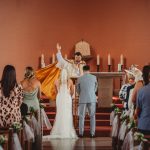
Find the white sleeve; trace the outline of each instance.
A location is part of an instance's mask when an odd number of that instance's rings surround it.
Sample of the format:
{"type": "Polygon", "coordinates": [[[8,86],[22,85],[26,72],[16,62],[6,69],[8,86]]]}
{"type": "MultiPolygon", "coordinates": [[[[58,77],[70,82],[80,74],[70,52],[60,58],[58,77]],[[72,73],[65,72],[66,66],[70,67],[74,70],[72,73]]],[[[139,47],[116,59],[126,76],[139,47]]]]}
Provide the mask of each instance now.
{"type": "Polygon", "coordinates": [[[61,52],[58,52],[56,55],[58,62],[56,65],[56,67],[58,67],[60,69],[66,69],[69,74],[70,77],[79,76],[79,69],[77,69],[70,63],[65,60],[62,56],[61,52]]]}
{"type": "Polygon", "coordinates": [[[58,61],[59,62],[64,60],[62,56],[61,52],[57,52],[56,56],[58,61]]]}
{"type": "Polygon", "coordinates": [[[57,67],[61,69],[62,68],[64,67],[66,62],[62,56],[61,52],[57,52],[56,56],[58,61],[57,67]]]}

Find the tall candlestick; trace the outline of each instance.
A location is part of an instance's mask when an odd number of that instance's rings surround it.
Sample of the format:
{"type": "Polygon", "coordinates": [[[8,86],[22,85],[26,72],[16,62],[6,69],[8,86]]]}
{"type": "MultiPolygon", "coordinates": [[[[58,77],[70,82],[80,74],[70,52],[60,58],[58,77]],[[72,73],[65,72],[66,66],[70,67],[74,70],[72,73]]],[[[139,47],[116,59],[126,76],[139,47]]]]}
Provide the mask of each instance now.
{"type": "Polygon", "coordinates": [[[52,64],[55,63],[55,54],[53,54],[52,57],[52,64]]]}
{"type": "Polygon", "coordinates": [[[108,65],[111,65],[111,57],[109,53],[108,56],[108,65]]]}
{"type": "Polygon", "coordinates": [[[98,53],[97,58],[97,65],[100,65],[100,57],[98,53]]]}
{"type": "Polygon", "coordinates": [[[122,66],[124,62],[123,59],[123,54],[121,54],[120,57],[120,63],[122,66]]]}

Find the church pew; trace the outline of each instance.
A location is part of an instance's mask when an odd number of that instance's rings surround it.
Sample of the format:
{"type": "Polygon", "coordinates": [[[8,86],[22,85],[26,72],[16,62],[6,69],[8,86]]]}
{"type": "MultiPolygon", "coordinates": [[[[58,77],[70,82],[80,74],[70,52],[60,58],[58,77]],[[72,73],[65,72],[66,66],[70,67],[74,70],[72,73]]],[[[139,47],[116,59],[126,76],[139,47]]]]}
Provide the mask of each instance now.
{"type": "Polygon", "coordinates": [[[12,138],[13,130],[8,128],[3,128],[5,127],[1,128],[0,129],[0,134],[6,136],[7,140],[6,139],[6,143],[5,143],[3,148],[5,149],[3,150],[11,150],[12,149],[11,144],[12,146],[12,138]]]}
{"type": "Polygon", "coordinates": [[[5,143],[1,145],[0,145],[4,150],[8,150],[8,134],[6,133],[1,134],[0,132],[0,136],[4,136],[5,138],[5,143]]]}
{"type": "Polygon", "coordinates": [[[112,147],[115,149],[113,150],[117,150],[118,142],[118,135],[121,121],[120,120],[121,112],[117,113],[116,116],[118,116],[118,124],[117,135],[116,136],[112,136],[112,147]]]}
{"type": "MultiPolygon", "coordinates": [[[[39,146],[42,146],[42,133],[41,135],[42,131],[42,130],[41,126],[42,128],[41,121],[41,112],[39,113],[36,111],[32,110],[32,112],[28,113],[28,115],[30,118],[31,119],[33,115],[38,122],[39,124],[40,122],[40,135],[36,135],[35,137],[35,141],[33,143],[33,140],[27,141],[25,141],[26,144],[24,148],[26,149],[24,150],[28,150],[37,149],[37,146],[40,150],[39,146]]],[[[29,126],[32,128],[31,122],[29,122],[29,126]]]]}

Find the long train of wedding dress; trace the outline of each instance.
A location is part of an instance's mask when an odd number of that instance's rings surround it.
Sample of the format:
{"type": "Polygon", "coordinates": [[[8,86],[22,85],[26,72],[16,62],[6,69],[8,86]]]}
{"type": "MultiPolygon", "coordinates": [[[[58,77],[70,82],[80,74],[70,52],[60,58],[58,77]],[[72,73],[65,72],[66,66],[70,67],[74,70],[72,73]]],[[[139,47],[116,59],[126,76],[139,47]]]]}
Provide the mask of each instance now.
{"type": "Polygon", "coordinates": [[[43,141],[49,141],[50,139],[59,138],[77,138],[77,136],[76,132],[74,128],[73,122],[72,109],[72,101],[70,93],[70,91],[67,86],[67,84],[62,84],[58,90],[58,93],[56,99],[56,115],[54,124],[51,132],[50,135],[46,136],[43,137],[43,141]]]}

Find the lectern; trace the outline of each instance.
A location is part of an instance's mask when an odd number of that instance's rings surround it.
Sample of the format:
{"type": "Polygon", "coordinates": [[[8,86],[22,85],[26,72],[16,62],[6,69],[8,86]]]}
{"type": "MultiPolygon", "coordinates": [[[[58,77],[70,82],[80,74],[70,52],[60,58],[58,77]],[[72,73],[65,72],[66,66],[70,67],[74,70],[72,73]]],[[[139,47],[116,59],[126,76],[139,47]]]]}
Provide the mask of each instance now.
{"type": "Polygon", "coordinates": [[[125,81],[125,73],[123,72],[91,72],[91,74],[95,75],[97,77],[98,83],[98,107],[110,107],[110,104],[112,103],[113,89],[114,91],[113,87],[114,89],[113,84],[114,78],[120,78],[121,86],[125,81]]]}

